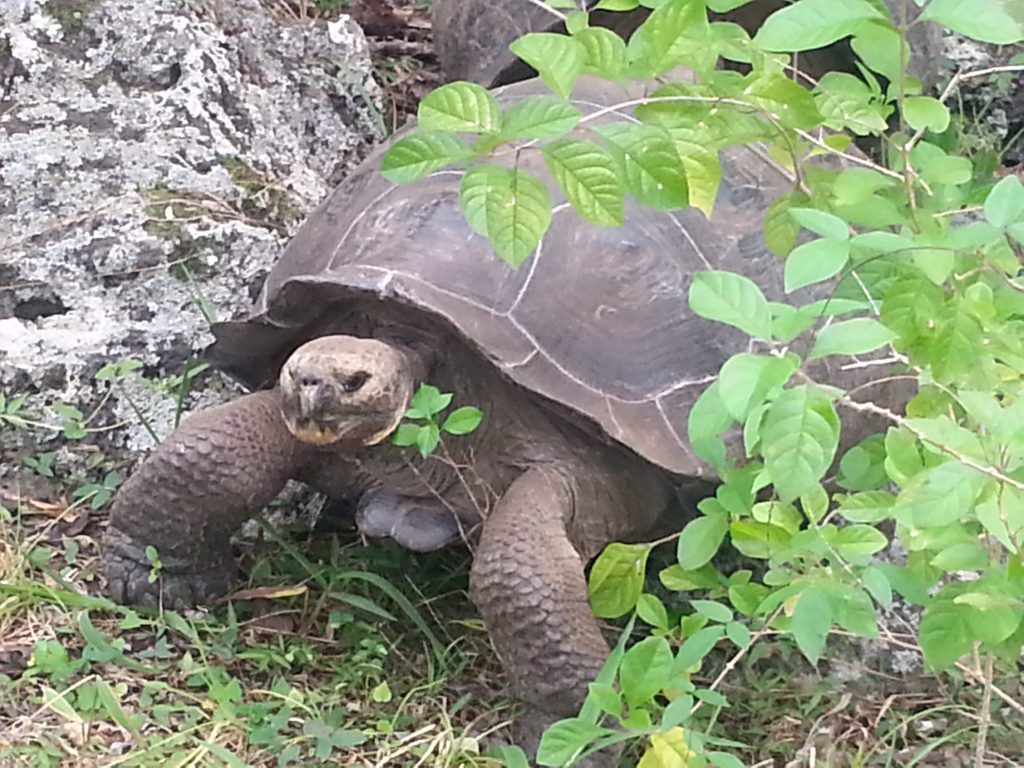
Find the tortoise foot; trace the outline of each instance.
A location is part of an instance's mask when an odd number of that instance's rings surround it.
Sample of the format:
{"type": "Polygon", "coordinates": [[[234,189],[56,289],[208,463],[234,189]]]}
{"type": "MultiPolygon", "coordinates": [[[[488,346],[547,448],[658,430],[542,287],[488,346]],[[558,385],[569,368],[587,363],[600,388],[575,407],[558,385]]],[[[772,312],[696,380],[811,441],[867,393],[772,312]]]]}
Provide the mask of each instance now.
{"type": "Polygon", "coordinates": [[[229,550],[218,556],[205,558],[202,564],[189,561],[176,561],[160,554],[158,568],[146,557],[145,548],[119,529],[111,527],[107,531],[104,542],[104,567],[108,593],[116,602],[177,610],[207,603],[227,593],[233,584],[236,566],[229,550]]]}

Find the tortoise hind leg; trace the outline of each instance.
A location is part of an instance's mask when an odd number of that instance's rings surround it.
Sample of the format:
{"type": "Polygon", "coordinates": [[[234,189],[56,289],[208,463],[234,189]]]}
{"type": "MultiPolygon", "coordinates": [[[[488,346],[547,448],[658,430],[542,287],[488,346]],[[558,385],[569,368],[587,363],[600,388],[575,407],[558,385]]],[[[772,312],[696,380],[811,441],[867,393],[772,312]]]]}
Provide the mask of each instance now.
{"type": "MultiPolygon", "coordinates": [[[[575,495],[569,481],[557,472],[532,468],[514,482],[485,520],[471,574],[471,595],[483,616],[493,644],[509,675],[516,695],[530,707],[525,717],[517,722],[515,738],[532,755],[544,729],[557,720],[576,715],[609,650],[590,607],[584,573],[584,561],[571,542],[565,527],[573,517],[575,495]]],[[[616,755],[603,753],[586,765],[611,766],[616,764],[616,755]]]]}
{"type": "Polygon", "coordinates": [[[289,478],[295,475],[311,451],[289,434],[280,416],[277,391],[254,393],[192,415],[138,467],[115,497],[105,538],[103,558],[108,591],[116,601],[176,608],[206,602],[225,593],[234,581],[235,565],[228,540],[241,524],[273,499],[289,478]],[[160,565],[156,570],[146,555],[147,545],[156,549],[160,565]]]}

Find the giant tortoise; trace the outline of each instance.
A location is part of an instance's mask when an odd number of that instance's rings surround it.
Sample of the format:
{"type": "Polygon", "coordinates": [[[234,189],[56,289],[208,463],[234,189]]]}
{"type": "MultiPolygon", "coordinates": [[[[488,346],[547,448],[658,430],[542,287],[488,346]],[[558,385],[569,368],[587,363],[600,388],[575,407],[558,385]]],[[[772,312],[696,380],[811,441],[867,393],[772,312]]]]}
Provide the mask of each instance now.
{"type": "MultiPolygon", "coordinates": [[[[557,201],[552,225],[534,255],[518,271],[508,267],[464,221],[458,202],[460,173],[444,169],[408,186],[394,186],[379,175],[383,148],[375,152],[319,206],[298,232],[267,279],[250,318],[217,325],[209,359],[253,389],[251,393],[192,415],[136,469],[113,500],[104,553],[108,591],[119,601],[179,606],[210,600],[228,591],[236,575],[229,540],[241,524],[272,500],[288,479],[297,479],[336,499],[357,505],[365,533],[390,536],[411,549],[432,549],[450,539],[453,530],[464,533],[474,551],[470,591],[527,714],[518,722],[520,744],[532,748],[545,725],[576,712],[608,650],[589,605],[583,567],[607,542],[644,540],[681,526],[679,488],[714,479],[686,440],[687,413],[725,359],[749,345],[745,334],[690,314],[686,297],[693,273],[710,268],[740,271],[760,283],[769,297],[781,294],[782,263],[767,252],[760,232],[765,206],[791,182],[755,148],[724,151],[722,183],[712,219],[692,209],[667,214],[628,204],[625,227],[607,230],[582,223],[565,203],[557,201]],[[427,381],[486,412],[479,430],[446,443],[445,456],[425,458],[388,440],[418,385],[427,381]],[[160,578],[151,583],[148,544],[160,552],[160,578]]],[[[585,114],[637,95],[626,88],[583,77],[571,98],[585,114]]],[[[536,80],[510,85],[496,93],[504,104],[545,91],[536,80]]],[[[862,435],[876,426],[866,422],[847,424],[847,435],[862,435]]],[[[519,161],[539,173],[542,161],[523,153],[519,161]]]]}

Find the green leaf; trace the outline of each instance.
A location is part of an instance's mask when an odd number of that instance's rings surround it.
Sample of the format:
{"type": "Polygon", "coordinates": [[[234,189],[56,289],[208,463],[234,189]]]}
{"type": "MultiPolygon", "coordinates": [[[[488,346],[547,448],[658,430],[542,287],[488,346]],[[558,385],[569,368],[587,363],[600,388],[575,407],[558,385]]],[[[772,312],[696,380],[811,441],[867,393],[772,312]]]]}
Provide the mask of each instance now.
{"type": "MultiPolygon", "coordinates": [[[[686,0],[668,0],[659,3],[657,8],[635,33],[634,38],[640,45],[631,40],[630,48],[631,54],[638,48],[643,51],[642,59],[648,70],[647,74],[654,76],[665,72],[680,64],[687,64],[692,68],[699,71],[713,65],[714,59],[707,42],[709,27],[706,11],[703,3],[686,0]]],[[[653,7],[651,2],[644,3],[653,7]]]]}
{"type": "Polygon", "coordinates": [[[813,584],[800,595],[794,609],[791,624],[791,630],[798,647],[812,665],[816,665],[824,649],[827,637],[832,625],[832,604],[819,586],[813,584]]]}
{"type": "Polygon", "coordinates": [[[440,434],[437,425],[433,423],[428,423],[419,429],[416,439],[416,444],[418,449],[422,456],[426,457],[433,453],[436,449],[440,441],[440,434]]]}
{"type": "Polygon", "coordinates": [[[582,73],[587,61],[587,48],[576,39],[559,34],[542,32],[527,34],[517,39],[509,46],[509,50],[515,55],[537,70],[543,82],[557,95],[568,99],[576,79],[582,73]]]}
{"type": "Polygon", "coordinates": [[[887,480],[884,464],[885,460],[884,438],[878,434],[867,438],[846,452],[840,462],[837,484],[842,488],[853,491],[870,491],[883,485],[887,480]]]}
{"type": "Polygon", "coordinates": [[[1016,176],[1008,175],[995,185],[987,197],[984,204],[984,214],[987,221],[995,227],[1003,228],[1017,221],[1024,212],[1024,186],[1016,176]]]}
{"type": "Polygon", "coordinates": [[[541,182],[526,171],[491,165],[479,165],[467,171],[460,184],[460,201],[464,215],[471,228],[488,238],[500,257],[515,268],[521,265],[537,248],[551,221],[552,205],[547,190],[541,182]]]}
{"type": "Polygon", "coordinates": [[[697,631],[684,642],[677,653],[672,671],[676,674],[680,674],[701,662],[723,636],[726,629],[721,625],[714,625],[697,631]]]}
{"type": "Polygon", "coordinates": [[[542,151],[548,168],[573,208],[586,220],[601,226],[620,226],[623,222],[624,188],[614,159],[598,145],[586,140],[563,138],[554,141],[544,147],[542,151]]]}
{"type": "Polygon", "coordinates": [[[966,620],[969,609],[965,606],[958,606],[947,600],[937,600],[926,608],[920,624],[919,639],[926,663],[931,668],[937,670],[948,668],[971,650],[972,638],[966,620]]]}
{"type": "Polygon", "coordinates": [[[748,86],[742,91],[786,128],[809,130],[823,122],[823,117],[818,110],[813,94],[807,89],[780,73],[776,72],[755,74],[747,76],[748,86]]]}
{"type": "Polygon", "coordinates": [[[765,50],[783,52],[801,51],[824,47],[850,35],[856,23],[874,19],[885,19],[883,13],[872,3],[867,0],[797,0],[799,1],[770,15],[754,38],[754,44],[765,50]]]}
{"type": "Polygon", "coordinates": [[[827,326],[819,332],[809,358],[814,359],[831,355],[857,355],[872,351],[890,342],[895,338],[895,334],[875,319],[866,317],[837,322],[827,326]]]}
{"type": "Polygon", "coordinates": [[[988,0],[982,4],[977,0],[931,0],[919,18],[920,21],[931,20],[965,36],[977,40],[998,45],[1004,45],[1016,43],[1024,39],[1024,28],[1020,6],[1014,4],[1014,0],[988,0]]]}
{"type": "Polygon", "coordinates": [[[893,512],[897,519],[918,528],[934,528],[946,526],[961,520],[972,508],[985,482],[984,476],[957,461],[950,461],[914,475],[899,494],[893,512]]]}
{"type": "Polygon", "coordinates": [[[885,438],[885,446],[886,452],[885,469],[888,476],[897,484],[904,487],[911,483],[913,479],[923,469],[923,461],[917,443],[917,439],[908,430],[891,428],[887,432],[885,438]]]}
{"type": "Polygon", "coordinates": [[[698,613],[706,617],[712,621],[724,624],[733,620],[733,612],[726,606],[712,600],[691,600],[690,602],[698,613]]]}
{"type": "Polygon", "coordinates": [[[626,44],[620,36],[611,30],[600,27],[591,27],[574,34],[574,39],[582,45],[585,51],[585,60],[584,71],[614,81],[621,79],[625,72],[627,64],[627,55],[626,44]]]}
{"type": "Polygon", "coordinates": [[[850,238],[849,226],[844,220],[832,214],[812,208],[794,207],[789,209],[789,213],[800,226],[822,237],[834,240],[846,240],[850,238]]]}
{"type": "Polygon", "coordinates": [[[694,275],[689,292],[689,306],[697,314],[708,319],[734,326],[758,339],[769,340],[771,335],[771,315],[767,300],[756,284],[747,278],[733,273],[721,271],[703,271],[694,275]]]}
{"type": "Polygon", "coordinates": [[[544,766],[559,766],[568,764],[591,742],[609,733],[609,730],[581,718],[570,718],[556,722],[544,731],[537,750],[537,764],[544,766]]]}
{"type": "Polygon", "coordinates": [[[892,589],[888,579],[883,571],[879,567],[871,566],[862,572],[861,577],[865,587],[873,599],[886,610],[891,610],[893,604],[892,595],[892,589]]]}
{"type": "Polygon", "coordinates": [[[590,572],[588,591],[592,609],[596,616],[603,618],[615,618],[633,610],[642,592],[647,560],[651,548],[647,545],[623,544],[616,542],[607,546],[596,560],[590,572]]]}
{"type": "Polygon", "coordinates": [[[752,408],[759,406],[770,393],[784,385],[789,379],[798,366],[798,360],[791,356],[782,358],[750,353],[739,353],[728,359],[722,367],[719,374],[719,393],[721,400],[733,418],[743,422],[752,408]]]}
{"type": "Polygon", "coordinates": [[[789,253],[795,246],[800,227],[788,213],[796,203],[804,200],[795,193],[791,193],[777,199],[771,203],[764,215],[763,232],[766,246],[775,255],[781,257],[789,253]]]}
{"type": "Polygon", "coordinates": [[[589,17],[587,13],[573,7],[571,0],[553,0],[552,7],[568,7],[574,9],[566,16],[566,31],[573,36],[577,36],[581,31],[585,31],[589,25],[589,17]]]}
{"type": "Polygon", "coordinates": [[[931,347],[931,370],[936,379],[942,383],[949,383],[973,370],[978,363],[978,353],[983,347],[982,329],[977,320],[965,309],[959,308],[950,320],[943,321],[934,337],[931,347]]]}
{"type": "Polygon", "coordinates": [[[389,181],[400,184],[414,181],[444,166],[470,156],[471,152],[468,146],[459,138],[443,131],[417,131],[393,144],[383,158],[381,165],[381,173],[389,181]]]}
{"type": "Polygon", "coordinates": [[[829,279],[839,273],[846,265],[849,259],[850,245],[848,241],[829,238],[823,238],[808,242],[796,247],[786,259],[784,270],[784,290],[789,293],[809,285],[829,279]]]}
{"type": "Polygon", "coordinates": [[[908,61],[910,52],[909,47],[889,21],[876,20],[858,24],[851,42],[852,49],[865,65],[872,70],[881,74],[893,82],[897,82],[903,69],[902,58],[905,54],[908,61]]]}
{"type": "Polygon", "coordinates": [[[976,542],[964,542],[946,547],[932,558],[929,562],[930,565],[948,572],[982,570],[989,564],[989,558],[985,548],[976,542]]]}
{"type": "Polygon", "coordinates": [[[742,554],[748,557],[758,559],[767,559],[778,553],[787,546],[792,537],[791,533],[781,526],[750,520],[731,523],[729,527],[731,544],[742,554]]]}
{"type": "Polygon", "coordinates": [[[416,444],[422,426],[417,424],[403,423],[398,426],[393,436],[392,440],[393,444],[400,446],[411,446],[416,444]]]}
{"type": "Polygon", "coordinates": [[[425,419],[441,412],[449,406],[454,396],[450,393],[442,393],[437,387],[427,384],[421,384],[410,400],[410,407],[405,414],[406,418],[425,419]]]}
{"type": "Polygon", "coordinates": [[[745,768],[746,764],[734,755],[725,752],[715,751],[710,751],[706,753],[710,764],[716,768],[745,768]]]}
{"type": "Polygon", "coordinates": [[[717,151],[705,146],[682,146],[677,139],[676,146],[684,167],[688,188],[689,204],[710,218],[721,182],[722,168],[717,151]]]}
{"type": "Polygon", "coordinates": [[[589,683],[588,697],[596,703],[600,710],[608,714],[616,717],[621,716],[623,706],[621,697],[618,691],[608,683],[589,683]]]}
{"type": "Polygon", "coordinates": [[[457,409],[450,414],[448,416],[443,423],[442,430],[450,434],[457,435],[464,435],[473,432],[479,425],[483,417],[483,412],[473,406],[466,406],[457,409]]]}
{"type": "Polygon", "coordinates": [[[903,104],[903,115],[910,127],[916,130],[928,129],[936,133],[942,133],[948,127],[951,117],[949,111],[942,102],[934,98],[924,96],[906,97],[903,104]]]}
{"type": "Polygon", "coordinates": [[[499,130],[501,123],[501,110],[495,97],[489,91],[477,84],[460,81],[441,86],[432,91],[420,102],[418,110],[418,124],[423,131],[443,131],[481,133],[499,130]]]}
{"type": "Polygon", "coordinates": [[[854,525],[837,529],[834,535],[830,537],[829,543],[834,547],[841,557],[849,561],[859,563],[866,563],[869,557],[885,548],[888,544],[888,540],[885,535],[875,528],[868,525],[854,525]]]}
{"type": "Polygon", "coordinates": [[[787,390],[772,404],[761,432],[765,468],[783,502],[787,502],[814,489],[831,464],[838,444],[839,422],[832,404],[825,396],[803,384],[787,390]]]}
{"type": "Polygon", "coordinates": [[[684,167],[671,138],[663,129],[650,125],[638,124],[613,123],[600,126],[595,129],[605,140],[622,169],[627,187],[633,196],[643,204],[658,210],[672,210],[687,207],[690,201],[684,167]]]}
{"type": "Polygon", "coordinates": [[[910,152],[912,164],[919,169],[922,177],[931,184],[945,184],[954,185],[967,183],[973,176],[973,166],[969,158],[960,156],[950,156],[938,146],[922,140],[910,152]]]}
{"type": "Polygon", "coordinates": [[[620,665],[619,674],[620,687],[628,705],[632,707],[648,701],[665,686],[670,682],[673,665],[673,653],[665,637],[648,637],[627,650],[620,665]]]}
{"type": "Polygon", "coordinates": [[[831,601],[833,620],[843,628],[860,636],[875,638],[879,635],[875,608],[869,594],[862,589],[836,581],[825,585],[825,591],[831,601]]]}
{"type": "Polygon", "coordinates": [[[736,610],[747,616],[753,616],[758,607],[769,593],[768,588],[759,584],[749,583],[730,586],[728,592],[730,601],[736,610]]]}
{"type": "Polygon", "coordinates": [[[698,398],[689,412],[687,428],[689,441],[695,453],[714,467],[721,467],[725,459],[726,448],[719,436],[734,423],[720,399],[718,381],[716,380],[710,384],[698,398]]]}
{"type": "MultiPolygon", "coordinates": [[[[871,89],[859,78],[847,73],[837,72],[829,72],[822,76],[816,89],[815,103],[825,122],[825,126],[833,130],[840,131],[848,129],[858,135],[864,135],[885,131],[887,127],[886,117],[890,109],[884,105],[879,103],[871,89]]],[[[870,174],[876,172],[861,168],[851,168],[841,173],[840,177],[849,171],[863,171],[870,174]]],[[[861,192],[865,198],[871,196],[871,188],[861,192]]],[[[839,198],[841,190],[833,190],[839,198]]]]}
{"type": "Polygon", "coordinates": [[[977,587],[955,597],[952,602],[958,606],[969,606],[970,610],[966,615],[966,620],[974,639],[993,644],[1001,643],[1012,635],[1024,619],[1024,612],[1021,611],[1019,598],[1008,593],[1006,589],[1014,589],[1004,580],[998,584],[986,583],[990,577],[986,576],[974,583],[977,587]]]}
{"type": "Polygon", "coordinates": [[[721,578],[716,569],[709,563],[697,569],[691,570],[685,570],[676,563],[660,571],[659,580],[666,589],[677,592],[712,589],[721,586],[721,578]]]}
{"type": "Polygon", "coordinates": [[[730,621],[726,626],[726,635],[738,648],[743,649],[750,645],[752,635],[748,627],[744,624],[738,621],[730,621]]]}
{"type": "Polygon", "coordinates": [[[685,570],[695,570],[709,563],[717,552],[728,530],[728,515],[719,512],[706,515],[691,521],[684,527],[677,543],[677,557],[679,565],[685,570]]]}
{"type": "Polygon", "coordinates": [[[582,116],[580,111],[574,106],[566,101],[546,96],[535,96],[520,101],[509,107],[503,115],[501,134],[503,138],[526,140],[543,139],[563,135],[575,128],[582,116]]]}
{"type": "Polygon", "coordinates": [[[654,627],[665,630],[669,630],[669,621],[667,611],[662,601],[657,597],[651,594],[645,593],[640,596],[636,606],[637,615],[644,621],[654,627]]]}

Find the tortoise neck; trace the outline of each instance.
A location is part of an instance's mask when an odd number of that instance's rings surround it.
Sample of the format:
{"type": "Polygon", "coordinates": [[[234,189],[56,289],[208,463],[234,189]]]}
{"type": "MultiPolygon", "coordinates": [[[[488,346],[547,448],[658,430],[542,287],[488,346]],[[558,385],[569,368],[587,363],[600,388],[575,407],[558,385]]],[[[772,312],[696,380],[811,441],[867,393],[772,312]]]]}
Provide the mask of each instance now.
{"type": "Polygon", "coordinates": [[[403,326],[395,325],[381,328],[373,334],[374,338],[387,344],[402,353],[408,361],[408,370],[414,382],[414,388],[426,380],[437,358],[437,352],[433,343],[423,332],[403,326]]]}

